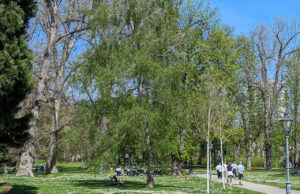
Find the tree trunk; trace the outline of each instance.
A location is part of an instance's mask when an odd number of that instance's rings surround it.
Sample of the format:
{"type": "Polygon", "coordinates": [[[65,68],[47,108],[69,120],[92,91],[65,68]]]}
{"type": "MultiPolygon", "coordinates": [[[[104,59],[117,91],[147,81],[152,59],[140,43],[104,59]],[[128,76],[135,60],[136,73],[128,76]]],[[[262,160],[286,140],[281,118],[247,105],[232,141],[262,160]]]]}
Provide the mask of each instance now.
{"type": "Polygon", "coordinates": [[[181,168],[182,162],[177,156],[173,155],[172,156],[172,176],[181,175],[181,168]]]}
{"type": "MultiPolygon", "coordinates": [[[[55,118],[53,118],[52,125],[54,125],[54,129],[53,128],[50,134],[50,138],[49,147],[47,158],[46,171],[48,173],[57,173],[58,171],[56,165],[56,153],[57,137],[58,133],[55,129],[55,124],[54,124],[55,120],[55,118]]],[[[52,116],[55,117],[54,115],[52,116]]]]}
{"type": "Polygon", "coordinates": [[[234,147],[234,161],[237,161],[240,150],[241,145],[240,141],[237,146],[235,144],[234,147]]]}
{"type": "Polygon", "coordinates": [[[224,173],[225,169],[224,168],[224,164],[223,151],[223,141],[221,137],[220,139],[220,143],[221,157],[222,169],[222,181],[224,191],[225,189],[225,184],[224,173]],[[223,168],[224,170],[223,172],[223,168]]]}
{"type": "Polygon", "coordinates": [[[272,167],[272,146],[270,142],[269,141],[265,141],[264,145],[265,147],[265,166],[266,170],[270,170],[272,167]]]}
{"type": "Polygon", "coordinates": [[[220,161],[221,163],[221,155],[219,150],[215,149],[214,150],[214,166],[216,166],[220,161]]]}
{"type": "Polygon", "coordinates": [[[297,141],[294,142],[295,146],[294,161],[294,168],[298,168],[300,166],[299,163],[299,145],[297,141]]]}
{"type": "Polygon", "coordinates": [[[147,171],[147,183],[146,187],[149,188],[153,188],[154,186],[154,178],[152,170],[152,168],[149,164],[147,171]]]}
{"type": "Polygon", "coordinates": [[[32,139],[30,139],[26,144],[24,147],[25,152],[22,152],[20,160],[19,165],[16,176],[29,176],[33,177],[34,176],[32,168],[33,168],[34,158],[34,144],[32,139]]]}
{"type": "Polygon", "coordinates": [[[246,167],[247,169],[251,169],[251,161],[252,149],[250,144],[248,140],[245,144],[246,150],[246,167]]]}
{"type": "Polygon", "coordinates": [[[264,120],[265,121],[264,126],[264,140],[265,158],[265,168],[266,170],[270,170],[272,167],[272,145],[271,140],[272,134],[271,117],[273,117],[269,114],[271,114],[271,108],[269,107],[271,103],[271,100],[269,96],[268,97],[268,92],[264,92],[267,94],[263,94],[264,104],[264,112],[265,110],[264,117],[265,117],[264,120]]]}
{"type": "Polygon", "coordinates": [[[57,139],[59,128],[59,114],[61,106],[61,99],[59,95],[60,94],[56,94],[54,102],[54,111],[52,117],[51,127],[50,138],[48,149],[47,161],[46,168],[47,173],[57,173],[58,171],[56,165],[56,159],[57,143],[57,139]]]}
{"type": "Polygon", "coordinates": [[[22,150],[21,156],[20,158],[19,165],[17,171],[16,176],[29,176],[33,177],[34,176],[33,172],[34,156],[35,151],[34,144],[34,134],[37,127],[37,120],[39,113],[40,108],[39,106],[35,106],[31,111],[35,117],[30,123],[30,128],[29,130],[30,138],[25,144],[22,150]]]}
{"type": "Polygon", "coordinates": [[[210,172],[209,165],[209,139],[207,139],[207,150],[206,148],[207,152],[207,162],[206,160],[207,166],[206,164],[207,168],[207,194],[211,193],[210,192],[210,185],[209,183],[210,179],[209,175],[210,176],[209,170],[210,172]]]}

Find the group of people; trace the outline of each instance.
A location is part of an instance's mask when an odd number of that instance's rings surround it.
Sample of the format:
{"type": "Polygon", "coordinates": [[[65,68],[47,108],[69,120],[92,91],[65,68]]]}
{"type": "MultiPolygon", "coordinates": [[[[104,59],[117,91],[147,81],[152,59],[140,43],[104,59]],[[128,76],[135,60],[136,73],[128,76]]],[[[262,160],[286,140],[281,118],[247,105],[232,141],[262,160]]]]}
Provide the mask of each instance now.
{"type": "Polygon", "coordinates": [[[224,162],[223,167],[221,163],[219,163],[216,167],[217,172],[219,180],[221,177],[222,179],[222,172],[224,177],[227,177],[227,184],[228,182],[231,186],[232,184],[232,180],[233,176],[238,177],[239,181],[239,184],[242,185],[242,179],[244,176],[244,169],[245,169],[241,161],[239,165],[236,164],[236,162],[235,160],[232,164],[230,163],[226,164],[226,162],[224,162]],[[237,174],[238,172],[238,176],[237,174]]]}
{"type": "MultiPolygon", "coordinates": [[[[115,169],[115,171],[117,174],[117,176],[119,176],[123,175],[123,172],[121,171],[123,171],[121,167],[119,167],[115,169]]],[[[126,172],[127,177],[128,176],[132,175],[131,169],[129,167],[124,170],[124,175],[126,172]]],[[[111,168],[110,171],[111,175],[113,172],[113,168],[111,168]]]]}

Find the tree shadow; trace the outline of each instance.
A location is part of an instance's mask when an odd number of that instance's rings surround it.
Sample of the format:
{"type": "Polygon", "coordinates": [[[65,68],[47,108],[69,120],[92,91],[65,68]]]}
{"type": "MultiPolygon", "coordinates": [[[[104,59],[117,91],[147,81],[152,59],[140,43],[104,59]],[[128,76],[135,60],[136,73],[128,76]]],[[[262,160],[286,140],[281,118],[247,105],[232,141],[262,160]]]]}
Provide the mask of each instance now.
{"type": "MultiPolygon", "coordinates": [[[[79,166],[60,166],[56,167],[58,168],[58,173],[55,173],[51,175],[55,175],[59,176],[59,173],[77,173],[75,174],[82,173],[86,173],[91,171],[87,169],[83,169],[79,166]]],[[[37,176],[40,176],[41,177],[50,175],[51,173],[42,172],[33,173],[37,176]]]]}
{"type": "Polygon", "coordinates": [[[125,189],[129,189],[127,188],[136,189],[140,189],[145,188],[145,183],[144,183],[137,181],[125,181],[125,185],[121,186],[114,186],[110,185],[110,181],[108,180],[77,180],[72,183],[76,186],[80,186],[92,188],[98,189],[96,188],[108,188],[125,189]]]}
{"type": "Polygon", "coordinates": [[[13,188],[8,192],[6,193],[11,194],[34,194],[38,193],[37,191],[37,187],[24,185],[13,185],[13,188]]]}
{"type": "MultiPolygon", "coordinates": [[[[109,184],[111,182],[108,180],[77,180],[72,183],[76,186],[80,186],[87,187],[95,189],[103,188],[103,189],[107,188],[108,189],[113,189],[124,190],[128,189],[135,190],[140,190],[147,189],[146,187],[146,183],[144,182],[136,181],[126,180],[124,185],[122,186],[113,186],[109,184]]],[[[189,187],[174,185],[164,185],[155,183],[155,185],[154,189],[158,189],[162,188],[170,190],[186,188],[188,188],[189,187]]]]}

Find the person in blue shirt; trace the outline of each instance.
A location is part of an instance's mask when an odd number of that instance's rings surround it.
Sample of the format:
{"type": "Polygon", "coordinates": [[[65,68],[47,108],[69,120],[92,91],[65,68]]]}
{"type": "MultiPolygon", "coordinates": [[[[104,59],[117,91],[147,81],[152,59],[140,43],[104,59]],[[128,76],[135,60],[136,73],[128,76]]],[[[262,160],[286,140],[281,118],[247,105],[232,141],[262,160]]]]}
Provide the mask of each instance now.
{"type": "Polygon", "coordinates": [[[242,179],[244,176],[244,165],[243,167],[242,162],[240,162],[240,164],[238,166],[238,171],[239,175],[238,176],[239,180],[239,184],[242,185],[244,185],[242,183],[242,179]]]}

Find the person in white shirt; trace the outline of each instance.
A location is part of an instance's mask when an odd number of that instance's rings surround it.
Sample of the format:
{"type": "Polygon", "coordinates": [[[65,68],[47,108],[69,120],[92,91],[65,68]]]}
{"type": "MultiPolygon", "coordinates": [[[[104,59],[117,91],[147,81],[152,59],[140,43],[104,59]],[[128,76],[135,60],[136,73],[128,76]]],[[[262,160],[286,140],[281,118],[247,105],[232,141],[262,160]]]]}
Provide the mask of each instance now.
{"type": "Polygon", "coordinates": [[[232,164],[233,172],[233,174],[236,178],[237,176],[237,165],[235,160],[232,164]]]}
{"type": "Polygon", "coordinates": [[[117,175],[117,176],[121,176],[122,175],[122,171],[121,167],[120,167],[116,169],[117,175]]]}
{"type": "Polygon", "coordinates": [[[222,167],[220,162],[216,167],[217,172],[218,176],[218,179],[222,177],[222,167]]]}

